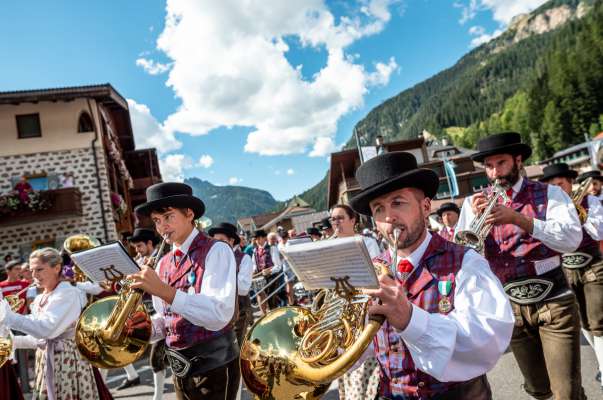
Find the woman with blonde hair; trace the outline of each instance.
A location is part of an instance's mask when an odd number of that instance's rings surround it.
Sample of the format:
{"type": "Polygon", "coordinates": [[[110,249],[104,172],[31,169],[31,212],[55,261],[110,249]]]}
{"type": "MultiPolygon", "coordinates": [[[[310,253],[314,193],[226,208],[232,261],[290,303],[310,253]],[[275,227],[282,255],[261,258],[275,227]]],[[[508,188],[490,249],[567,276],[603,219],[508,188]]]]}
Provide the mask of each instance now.
{"type": "Polygon", "coordinates": [[[75,343],[75,326],[80,315],[82,307],[80,300],[79,290],[67,282],[62,281],[62,257],[56,249],[44,248],[35,251],[30,255],[29,260],[33,278],[42,293],[37,296],[31,305],[31,315],[22,315],[12,312],[6,300],[0,300],[0,325],[5,325],[9,328],[23,332],[27,336],[14,336],[14,348],[31,348],[36,349],[35,381],[32,399],[64,400],[100,399],[91,365],[80,356],[75,343]]]}

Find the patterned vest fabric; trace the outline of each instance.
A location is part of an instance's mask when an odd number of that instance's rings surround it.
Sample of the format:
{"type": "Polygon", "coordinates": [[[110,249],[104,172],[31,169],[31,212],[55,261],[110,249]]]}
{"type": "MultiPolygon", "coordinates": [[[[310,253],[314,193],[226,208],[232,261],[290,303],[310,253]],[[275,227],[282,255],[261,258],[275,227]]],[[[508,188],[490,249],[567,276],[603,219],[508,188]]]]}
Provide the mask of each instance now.
{"type": "Polygon", "coordinates": [[[455,230],[453,227],[452,235],[449,231],[449,228],[445,226],[445,227],[441,229],[438,233],[441,237],[448,241],[454,241],[454,238],[455,230]]]}
{"type": "MultiPolygon", "coordinates": [[[[188,293],[200,293],[205,267],[205,259],[211,248],[217,241],[208,237],[200,231],[192,243],[188,251],[177,266],[173,252],[167,253],[159,262],[159,274],[162,280],[178,290],[188,293]],[[191,276],[195,277],[192,286],[190,280],[191,276]]],[[[231,329],[230,324],[220,331],[210,331],[200,326],[194,325],[179,314],[172,312],[169,304],[164,303],[164,314],[166,330],[166,344],[171,348],[181,350],[224,334],[231,329]]]]}
{"type": "MultiPolygon", "coordinates": [[[[386,321],[374,339],[374,349],[381,368],[381,379],[380,392],[383,397],[390,398],[401,396],[423,399],[446,392],[460,382],[441,382],[416,368],[410,352],[401,338],[386,321]]],[[[448,312],[454,310],[454,294],[456,277],[462,265],[463,258],[468,248],[447,241],[438,235],[432,235],[431,240],[419,264],[403,284],[408,293],[408,298],[413,304],[430,313],[440,313],[438,305],[443,296],[438,289],[438,282],[443,281],[450,281],[452,285],[448,298],[452,306],[448,312]]],[[[374,259],[377,262],[391,263],[389,251],[374,259]]]]}
{"type": "Polygon", "coordinates": [[[255,247],[253,256],[255,260],[258,272],[263,270],[267,268],[270,268],[274,266],[271,256],[270,247],[267,242],[263,247],[255,247]]]}
{"type": "MultiPolygon", "coordinates": [[[[493,227],[485,242],[485,255],[492,270],[503,284],[516,279],[533,277],[537,275],[533,261],[543,260],[560,254],[549,248],[516,225],[506,224],[493,227]]],[[[521,188],[509,206],[514,210],[526,216],[545,221],[548,201],[547,190],[547,184],[523,178],[523,182],[521,188]]],[[[488,189],[488,195],[492,194],[488,189]]]]}
{"type": "MultiPolygon", "coordinates": [[[[583,237],[581,242],[576,252],[581,252],[592,255],[598,258],[601,257],[599,249],[599,242],[594,240],[586,230],[582,226],[582,231],[583,237]]],[[[588,212],[589,210],[588,200],[588,196],[585,196],[580,205],[588,212]]]]}
{"type": "Polygon", "coordinates": [[[246,254],[241,251],[240,248],[237,247],[234,251],[234,255],[236,263],[237,273],[238,275],[240,268],[240,267],[242,260],[246,254]]]}

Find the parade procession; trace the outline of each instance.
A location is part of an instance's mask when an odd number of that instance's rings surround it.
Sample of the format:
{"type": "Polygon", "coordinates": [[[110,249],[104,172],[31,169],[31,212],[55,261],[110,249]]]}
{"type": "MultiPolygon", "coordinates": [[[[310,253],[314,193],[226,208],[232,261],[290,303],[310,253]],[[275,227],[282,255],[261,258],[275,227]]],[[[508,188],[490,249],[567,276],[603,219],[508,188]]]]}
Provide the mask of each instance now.
{"type": "Polygon", "coordinates": [[[603,398],[603,0],[463,0],[446,2],[393,0],[248,0],[176,0],[87,3],[70,0],[57,3],[8,2],[0,14],[4,73],[0,77],[0,400],[338,400],[582,400],[603,398]]]}

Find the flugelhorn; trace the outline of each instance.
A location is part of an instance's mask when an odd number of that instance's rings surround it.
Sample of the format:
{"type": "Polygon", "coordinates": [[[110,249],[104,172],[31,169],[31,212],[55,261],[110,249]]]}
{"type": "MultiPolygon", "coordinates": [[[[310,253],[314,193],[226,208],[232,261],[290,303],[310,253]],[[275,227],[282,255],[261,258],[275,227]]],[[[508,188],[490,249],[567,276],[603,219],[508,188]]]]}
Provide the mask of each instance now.
{"type": "Polygon", "coordinates": [[[503,204],[505,204],[510,200],[506,193],[506,189],[501,186],[499,181],[497,178],[492,187],[492,192],[490,196],[487,200],[487,204],[483,212],[474,218],[470,225],[469,229],[460,231],[455,234],[454,241],[455,243],[472,248],[478,252],[482,252],[484,248],[484,242],[492,228],[492,224],[487,224],[486,221],[492,210],[499,203],[499,199],[503,199],[503,204]]]}
{"type": "MultiPolygon", "coordinates": [[[[321,305],[313,305],[314,312],[301,307],[291,306],[278,308],[259,319],[246,334],[241,347],[240,364],[242,377],[249,391],[260,399],[274,399],[285,400],[318,398],[328,390],[331,382],[341,376],[355,364],[370,344],[386,318],[381,315],[368,315],[369,296],[351,287],[347,290],[332,289],[321,291],[321,297],[314,300],[321,305]]],[[[382,274],[390,274],[390,266],[376,263],[375,268],[382,274]]],[[[397,253],[397,247],[399,230],[394,230],[394,252],[397,253]]]]}
{"type": "Polygon", "coordinates": [[[22,308],[26,301],[19,296],[22,294],[32,287],[36,286],[38,282],[34,281],[29,285],[18,292],[4,297],[13,312],[18,312],[22,308]]]}
{"type": "MultiPolygon", "coordinates": [[[[136,289],[131,289],[131,280],[125,279],[119,282],[121,286],[119,293],[115,296],[106,297],[89,305],[83,312],[78,321],[75,338],[78,349],[82,355],[93,365],[100,368],[116,368],[125,366],[134,362],[143,356],[150,339],[152,331],[151,319],[142,302],[143,291],[136,289]]],[[[166,242],[167,235],[163,240],[155,256],[151,257],[146,264],[149,267],[154,268],[162,255],[166,242]]]]}

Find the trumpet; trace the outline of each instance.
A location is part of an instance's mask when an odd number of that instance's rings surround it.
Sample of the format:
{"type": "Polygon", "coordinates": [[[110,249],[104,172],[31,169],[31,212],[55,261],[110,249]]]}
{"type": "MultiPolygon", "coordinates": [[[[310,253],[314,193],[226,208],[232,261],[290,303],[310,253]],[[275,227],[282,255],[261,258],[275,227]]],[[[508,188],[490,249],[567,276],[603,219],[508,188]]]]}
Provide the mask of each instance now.
{"type": "Polygon", "coordinates": [[[469,229],[457,232],[454,238],[454,242],[458,244],[472,248],[480,253],[483,251],[485,240],[492,228],[492,224],[487,224],[486,219],[490,214],[495,205],[499,204],[499,199],[503,199],[503,203],[506,203],[510,200],[506,193],[506,190],[501,185],[498,179],[494,183],[492,189],[492,193],[485,208],[482,213],[471,222],[469,229]]]}
{"type": "MultiPolygon", "coordinates": [[[[75,340],[79,351],[92,365],[101,368],[116,368],[125,366],[134,362],[143,356],[150,339],[152,331],[152,326],[149,314],[142,303],[143,291],[131,288],[132,280],[125,279],[120,281],[121,288],[116,296],[106,297],[91,304],[84,310],[79,319],[76,328],[75,340]]],[[[163,240],[156,255],[148,261],[147,266],[153,268],[159,260],[166,244],[167,235],[163,240]]]]}

